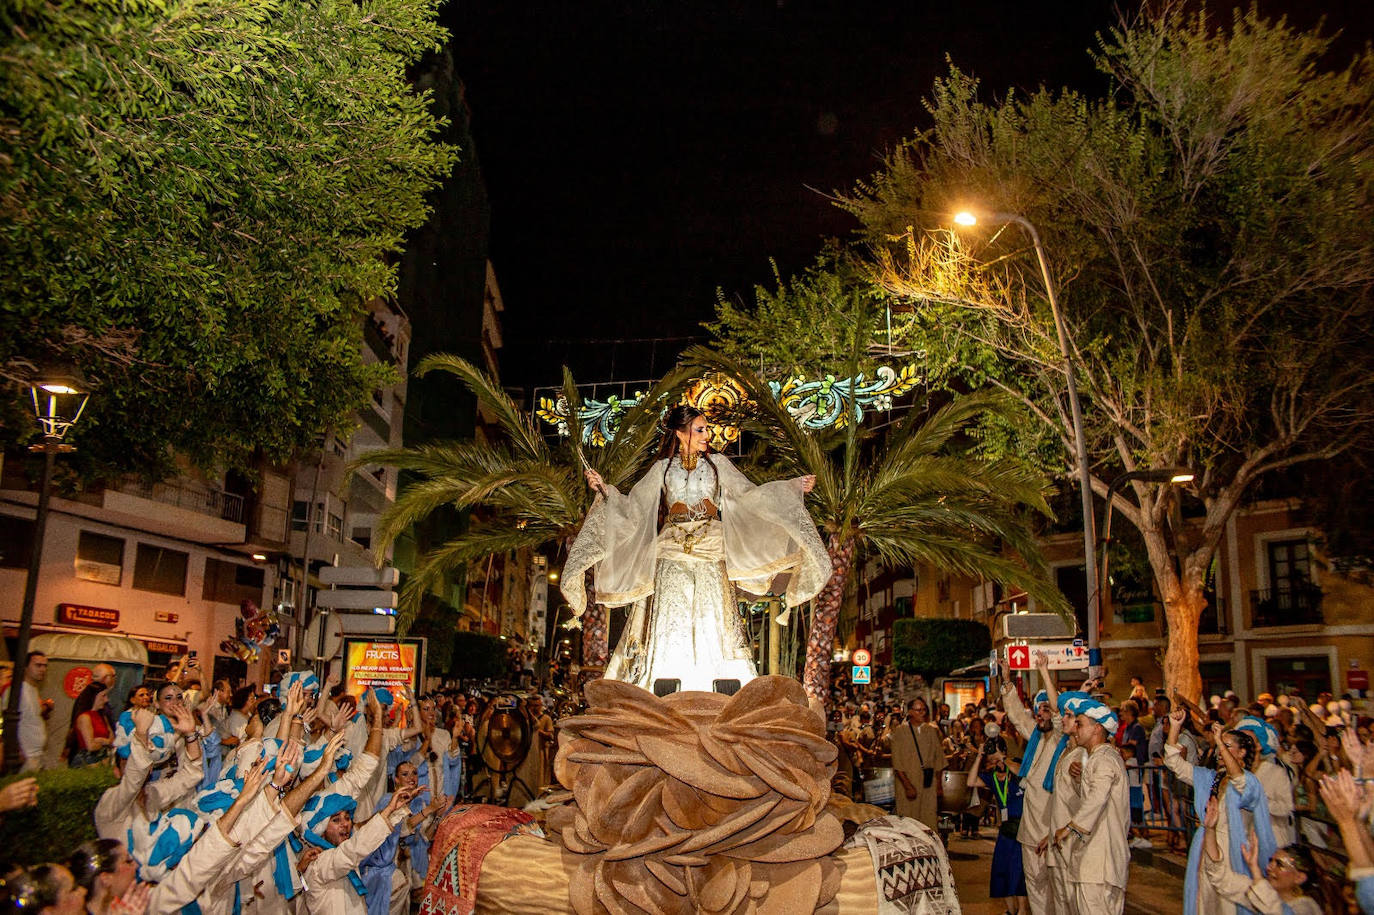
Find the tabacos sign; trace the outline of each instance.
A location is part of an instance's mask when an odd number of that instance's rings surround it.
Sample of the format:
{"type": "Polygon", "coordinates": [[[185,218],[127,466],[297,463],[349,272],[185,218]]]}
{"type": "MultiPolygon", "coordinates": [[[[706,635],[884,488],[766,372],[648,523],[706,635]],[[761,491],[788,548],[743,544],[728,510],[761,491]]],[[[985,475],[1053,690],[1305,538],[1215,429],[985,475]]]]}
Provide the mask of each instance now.
{"type": "Polygon", "coordinates": [[[57,608],[56,619],[58,623],[77,627],[110,630],[118,629],[121,613],[116,609],[94,607],[69,603],[60,603],[57,608]]]}

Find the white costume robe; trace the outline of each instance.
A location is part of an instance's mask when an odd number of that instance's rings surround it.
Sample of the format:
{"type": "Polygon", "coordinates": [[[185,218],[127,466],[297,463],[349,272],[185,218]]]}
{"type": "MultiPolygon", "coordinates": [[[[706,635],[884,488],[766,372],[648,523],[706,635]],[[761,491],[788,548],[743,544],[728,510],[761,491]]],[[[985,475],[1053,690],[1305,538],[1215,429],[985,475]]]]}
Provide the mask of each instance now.
{"type": "MultiPolygon", "coordinates": [[[[1045,866],[1050,889],[1050,902],[1043,911],[1069,915],[1077,912],[1070,872],[1071,856],[1073,852],[1073,837],[1057,848],[1052,841],[1057,830],[1069,824],[1078,811],[1082,800],[1081,781],[1073,777],[1070,771],[1073,763],[1086,764],[1086,751],[1079,747],[1071,746],[1062,754],[1055,770],[1054,781],[1055,789],[1051,797],[1046,831],[1043,837],[1051,840],[1045,852],[1045,866]]],[[[1042,915],[1041,911],[1032,910],[1032,915],[1042,915]]]]}
{"type": "Polygon", "coordinates": [[[576,615],[586,607],[584,571],[595,567],[595,601],[609,607],[631,606],[623,635],[608,664],[605,676],[650,688],[658,678],[679,679],[683,690],[713,690],[713,679],[751,680],[757,674],[736,609],[733,584],[754,595],[767,594],[778,576],[787,574],[786,603],[792,608],[816,596],[832,574],[832,564],[804,502],[796,479],[754,485],[723,455],[703,456],[690,473],[676,459],[656,461],[627,495],[608,485],[597,497],[569,553],[560,587],[576,615]],[[660,504],[685,508],[685,517],[658,525],[660,504]]]}
{"type": "MultiPolygon", "coordinates": [[[[1021,785],[1024,792],[1022,815],[1017,837],[1022,846],[1022,857],[1028,901],[1033,915],[1041,915],[1052,910],[1051,891],[1044,856],[1036,853],[1037,843],[1049,833],[1049,817],[1052,793],[1044,788],[1044,781],[1062,734],[1062,725],[1059,715],[1054,715],[1052,731],[1041,733],[1031,765],[1021,785]]],[[[1036,728],[1036,718],[1023,706],[1014,686],[1003,686],[1003,700],[1006,714],[1019,734],[1027,739],[1036,728]]]]}
{"type": "Polygon", "coordinates": [[[349,873],[358,867],[364,859],[383,843],[398,823],[410,813],[405,807],[401,807],[389,818],[383,817],[380,812],[355,829],[349,839],[330,849],[323,850],[308,867],[303,876],[305,887],[303,910],[307,915],[366,915],[367,909],[364,897],[358,895],[348,878],[349,873]]]}
{"type": "Polygon", "coordinates": [[[1084,762],[1081,777],[1081,801],[1070,822],[1070,828],[1082,836],[1081,840],[1074,837],[1070,853],[1069,874],[1075,893],[1076,910],[1085,915],[1109,915],[1122,911],[1130,857],[1127,834],[1130,827],[1129,789],[1127,768],[1117,748],[1108,742],[1095,747],[1084,762]]]}
{"type": "Polygon", "coordinates": [[[93,813],[98,837],[128,843],[131,829],[147,830],[151,822],[167,810],[177,805],[198,788],[203,775],[203,756],[192,760],[187,756],[184,742],[177,741],[178,767],[173,775],[151,782],[146,781],[153,764],[152,755],[136,738],[130,745],[131,749],[120,782],[103,793],[93,813]],[[141,788],[144,792],[144,804],[137,803],[141,788]]]}
{"type": "Polygon", "coordinates": [[[1254,772],[1264,790],[1271,820],[1272,829],[1277,847],[1282,848],[1298,841],[1293,816],[1295,808],[1293,782],[1287,770],[1272,757],[1264,757],[1254,772]]]}

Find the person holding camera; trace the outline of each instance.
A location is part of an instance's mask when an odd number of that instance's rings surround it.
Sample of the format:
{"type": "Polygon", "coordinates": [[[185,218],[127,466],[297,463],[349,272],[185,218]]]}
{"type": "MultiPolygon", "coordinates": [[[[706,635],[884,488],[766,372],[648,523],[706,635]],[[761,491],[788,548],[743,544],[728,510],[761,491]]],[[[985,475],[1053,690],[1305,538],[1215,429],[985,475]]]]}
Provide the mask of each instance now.
{"type": "Polygon", "coordinates": [[[910,701],[906,724],[894,730],[891,740],[892,765],[894,774],[901,787],[896,793],[895,811],[897,815],[918,819],[934,830],[938,824],[938,795],[943,771],[947,763],[939,729],[929,722],[929,709],[925,699],[917,698],[910,701]]]}

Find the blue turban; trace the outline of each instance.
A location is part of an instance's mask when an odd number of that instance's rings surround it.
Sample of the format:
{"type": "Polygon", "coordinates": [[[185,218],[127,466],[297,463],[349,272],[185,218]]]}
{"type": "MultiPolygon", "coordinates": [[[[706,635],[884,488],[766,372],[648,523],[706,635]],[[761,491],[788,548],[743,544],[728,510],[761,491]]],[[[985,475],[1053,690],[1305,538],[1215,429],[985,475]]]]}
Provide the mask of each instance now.
{"type": "Polygon", "coordinates": [[[1119,726],[1119,719],[1109,706],[1097,700],[1089,698],[1080,701],[1075,713],[1086,717],[1102,726],[1109,737],[1114,735],[1119,726]]]}
{"type": "MultiPolygon", "coordinates": [[[[341,811],[354,811],[357,807],[356,799],[348,795],[336,792],[325,794],[318,794],[312,797],[305,806],[306,822],[302,830],[306,840],[320,847],[331,848],[336,847],[324,837],[323,833],[331,817],[341,811]]],[[[360,897],[366,896],[366,885],[357,871],[353,870],[348,873],[349,882],[360,897]]]]}
{"type": "Polygon", "coordinates": [[[1273,728],[1264,721],[1254,716],[1245,716],[1233,730],[1246,731],[1254,737],[1260,746],[1261,755],[1275,755],[1278,750],[1278,743],[1277,736],[1273,728]]]}

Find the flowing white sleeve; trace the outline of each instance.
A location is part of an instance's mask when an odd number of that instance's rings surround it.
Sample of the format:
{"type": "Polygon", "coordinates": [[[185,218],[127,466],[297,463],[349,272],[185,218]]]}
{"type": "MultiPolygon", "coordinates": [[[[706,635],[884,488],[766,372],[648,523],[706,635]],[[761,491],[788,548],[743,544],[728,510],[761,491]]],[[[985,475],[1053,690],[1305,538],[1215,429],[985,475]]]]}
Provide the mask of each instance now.
{"type": "Polygon", "coordinates": [[[786,480],[754,485],[723,455],[712,455],[712,460],[720,475],[727,576],[745,591],[756,594],[769,593],[778,575],[787,575],[786,602],[789,607],[798,606],[817,595],[831,576],[833,569],[829,555],[819,536],[814,520],[805,507],[803,494],[796,480],[786,480]]]}
{"type": "Polygon", "coordinates": [[[658,511],[665,460],[655,462],[627,495],[608,485],[604,494],[597,497],[571,547],[560,582],[560,589],[577,616],[586,608],[585,571],[595,568],[595,602],[610,607],[625,606],[652,594],[656,546],[658,511]]]}

